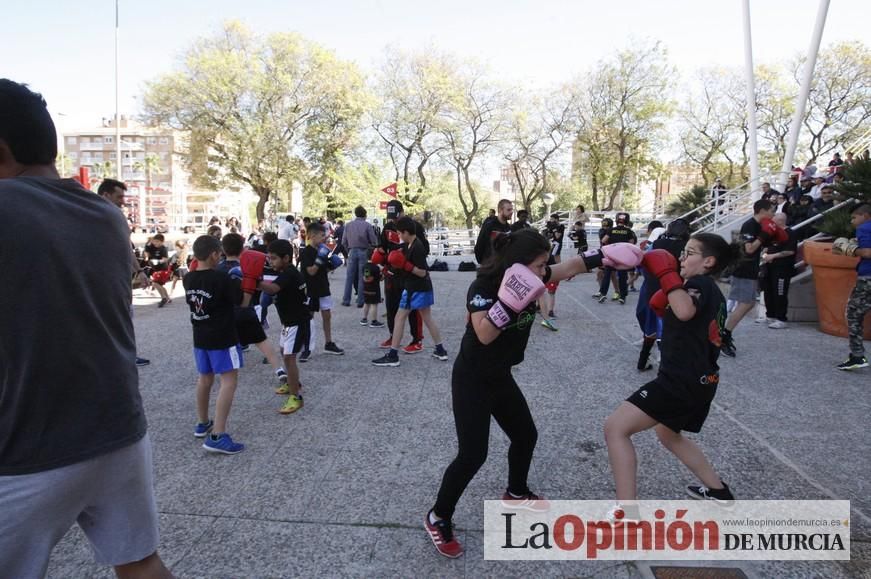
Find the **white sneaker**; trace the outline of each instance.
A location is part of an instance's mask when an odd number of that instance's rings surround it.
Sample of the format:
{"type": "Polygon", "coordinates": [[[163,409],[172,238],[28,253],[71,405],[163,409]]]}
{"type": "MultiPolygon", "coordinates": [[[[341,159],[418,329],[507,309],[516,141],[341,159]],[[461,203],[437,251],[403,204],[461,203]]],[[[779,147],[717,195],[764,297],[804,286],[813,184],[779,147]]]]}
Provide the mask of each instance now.
{"type": "Polygon", "coordinates": [[[774,320],[774,321],[768,324],[768,328],[773,329],[783,329],[787,327],[787,323],[779,320],[774,320]]]}
{"type": "Polygon", "coordinates": [[[774,318],[771,318],[763,316],[762,316],[755,318],[755,323],[763,323],[770,324],[776,321],[778,321],[774,318]]]}

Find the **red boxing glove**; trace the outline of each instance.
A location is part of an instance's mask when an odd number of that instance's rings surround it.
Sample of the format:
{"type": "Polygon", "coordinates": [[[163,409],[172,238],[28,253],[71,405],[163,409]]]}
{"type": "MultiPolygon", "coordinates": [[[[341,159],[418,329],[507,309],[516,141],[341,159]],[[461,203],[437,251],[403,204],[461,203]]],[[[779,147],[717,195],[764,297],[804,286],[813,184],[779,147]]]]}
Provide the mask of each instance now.
{"type": "Polygon", "coordinates": [[[386,233],[387,242],[397,245],[401,244],[401,240],[398,231],[394,230],[387,230],[386,233]]]}
{"type": "Polygon", "coordinates": [[[386,251],[382,248],[377,248],[373,253],[371,258],[371,262],[376,265],[383,265],[386,261],[386,251]]]}
{"type": "Polygon", "coordinates": [[[769,218],[763,218],[759,223],[761,229],[757,237],[761,241],[764,246],[770,245],[775,239],[778,234],[778,228],[775,222],[769,218]]]}
{"type": "Polygon", "coordinates": [[[388,264],[397,269],[401,269],[410,272],[414,269],[414,264],[407,260],[402,250],[395,250],[388,254],[388,264]]]}
{"type": "Polygon", "coordinates": [[[773,238],[773,242],[779,244],[786,243],[789,239],[788,231],[778,226],[773,238]]]}
{"type": "Polygon", "coordinates": [[[241,288],[244,293],[252,294],[256,291],[258,283],[262,277],[266,259],[266,254],[253,250],[244,250],[240,257],[240,263],[243,275],[241,284],[241,288]]]}
{"type": "Polygon", "coordinates": [[[668,293],[683,286],[683,280],[678,272],[679,263],[671,253],[663,249],[654,249],[645,254],[642,260],[641,264],[646,270],[659,279],[660,285],[663,292],[668,293]]]}
{"type": "Polygon", "coordinates": [[[667,308],[669,304],[667,295],[664,291],[660,289],[652,295],[648,303],[649,306],[656,315],[661,318],[665,316],[667,308]]]}

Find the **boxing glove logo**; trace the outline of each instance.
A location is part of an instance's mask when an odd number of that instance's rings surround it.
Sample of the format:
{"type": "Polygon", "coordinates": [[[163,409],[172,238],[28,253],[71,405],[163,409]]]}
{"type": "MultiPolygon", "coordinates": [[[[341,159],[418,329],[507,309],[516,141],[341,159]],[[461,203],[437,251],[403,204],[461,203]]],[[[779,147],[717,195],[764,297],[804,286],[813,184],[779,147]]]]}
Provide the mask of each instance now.
{"type": "Polygon", "coordinates": [[[515,276],[512,276],[507,282],[504,287],[513,293],[517,300],[524,300],[526,296],[532,288],[522,280],[515,276]]]}

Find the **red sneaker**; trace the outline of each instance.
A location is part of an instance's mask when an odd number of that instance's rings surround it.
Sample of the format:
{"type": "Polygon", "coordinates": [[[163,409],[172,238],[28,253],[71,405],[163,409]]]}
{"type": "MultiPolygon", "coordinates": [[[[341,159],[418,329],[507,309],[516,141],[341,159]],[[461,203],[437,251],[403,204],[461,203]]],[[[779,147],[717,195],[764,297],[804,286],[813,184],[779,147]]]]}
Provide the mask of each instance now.
{"type": "Polygon", "coordinates": [[[459,558],[464,552],[462,547],[458,540],[453,536],[453,526],[450,520],[439,520],[434,524],[430,523],[429,512],[425,517],[425,528],[439,553],[449,558],[459,558]]]}
{"type": "Polygon", "coordinates": [[[383,342],[379,344],[379,348],[384,349],[390,349],[392,345],[392,337],[388,337],[388,339],[383,342]]]}
{"type": "Polygon", "coordinates": [[[417,353],[423,351],[422,342],[412,342],[402,349],[404,353],[408,354],[412,354],[417,353]]]}
{"type": "Polygon", "coordinates": [[[550,508],[550,502],[543,497],[530,492],[520,497],[515,497],[506,491],[502,496],[501,503],[504,508],[516,510],[525,510],[538,513],[548,512],[550,508]]]}

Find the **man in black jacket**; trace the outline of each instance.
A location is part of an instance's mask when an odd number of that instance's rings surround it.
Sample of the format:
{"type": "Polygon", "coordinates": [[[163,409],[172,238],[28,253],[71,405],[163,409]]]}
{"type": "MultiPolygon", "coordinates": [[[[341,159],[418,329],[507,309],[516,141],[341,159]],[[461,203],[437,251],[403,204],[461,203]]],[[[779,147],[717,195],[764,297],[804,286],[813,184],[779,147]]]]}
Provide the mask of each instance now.
{"type": "Polygon", "coordinates": [[[506,233],[510,231],[510,226],[509,222],[513,213],[513,205],[511,200],[503,199],[498,202],[497,209],[496,218],[486,220],[482,225],[474,249],[476,260],[479,264],[483,263],[492,252],[492,239],[500,233],[506,233]]]}

